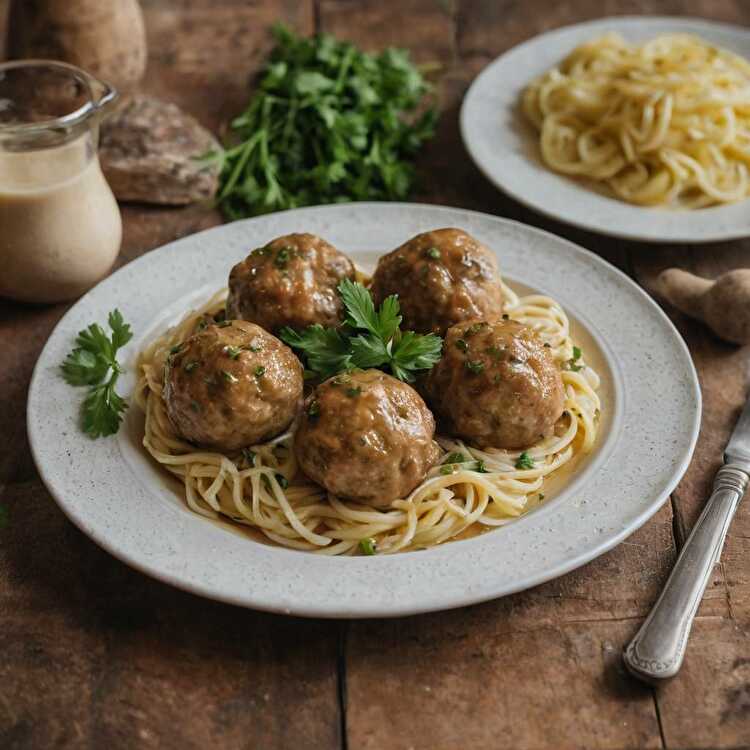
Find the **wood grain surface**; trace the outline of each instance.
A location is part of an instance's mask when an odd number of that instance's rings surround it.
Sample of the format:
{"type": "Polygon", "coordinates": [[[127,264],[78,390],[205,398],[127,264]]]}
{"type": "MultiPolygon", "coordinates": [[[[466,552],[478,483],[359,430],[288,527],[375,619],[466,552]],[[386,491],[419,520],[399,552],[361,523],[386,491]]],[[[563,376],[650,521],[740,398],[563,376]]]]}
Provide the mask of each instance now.
{"type": "MultiPolygon", "coordinates": [[[[704,398],[703,425],[694,461],[672,497],[653,519],[616,549],[571,574],[527,592],[462,610],[389,621],[326,622],[278,617],[209,602],[149,580],[101,551],[65,519],[43,487],[31,459],[25,432],[26,391],[34,361],[65,307],[33,307],[0,302],[0,338],[5,366],[0,369],[0,500],[11,516],[0,538],[0,749],[17,748],[272,748],[517,749],[750,748],[750,506],[741,506],[695,625],[682,673],[657,690],[634,681],[623,670],[619,654],[649,610],[707,496],[725,444],[747,390],[749,351],[721,344],[703,326],[667,309],[687,342],[699,372],[704,398]]],[[[709,276],[750,264],[750,240],[695,247],[658,247],[599,237],[542,218],[494,190],[471,163],[459,139],[457,119],[461,98],[476,72],[505,49],[546,29],[610,14],[695,15],[750,26],[750,1],[734,0],[143,0],[151,59],[142,90],[177,103],[219,134],[247,99],[249,81],[270,46],[268,25],[280,19],[302,32],[331,31],[375,50],[388,45],[407,46],[420,62],[440,63],[436,88],[443,113],[437,137],[420,156],[418,200],[482,210],[537,225],[573,240],[615,263],[649,290],[658,271],[673,264],[709,276]]],[[[180,210],[124,206],[125,234],[120,265],[170,240],[219,223],[219,214],[199,205],[180,210]]],[[[0,20],[8,2],[0,0],[0,20]]]]}

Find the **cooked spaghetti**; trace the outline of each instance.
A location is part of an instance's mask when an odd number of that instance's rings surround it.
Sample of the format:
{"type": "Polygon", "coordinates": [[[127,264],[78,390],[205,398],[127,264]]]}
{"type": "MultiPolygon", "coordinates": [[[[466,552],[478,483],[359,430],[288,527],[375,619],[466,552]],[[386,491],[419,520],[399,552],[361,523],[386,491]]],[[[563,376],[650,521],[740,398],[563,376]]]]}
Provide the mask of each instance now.
{"type": "Polygon", "coordinates": [[[192,511],[207,517],[251,527],[281,546],[331,555],[356,554],[361,540],[372,540],[379,554],[426,548],[463,535],[507,524],[541,500],[545,478],[575,458],[590,451],[596,439],[599,417],[598,376],[571,341],[568,318],[555,300],[541,295],[518,296],[503,283],[503,290],[508,316],[533,328],[548,345],[562,368],[566,408],[552,436],[525,450],[525,468],[516,468],[522,452],[490,449],[480,450],[455,439],[437,437],[446,454],[409,496],[395,501],[388,508],[379,509],[331,496],[299,472],[292,447],[294,428],[264,444],[229,455],[201,449],[181,439],[169,421],[162,395],[165,362],[171,349],[192,335],[206,316],[223,312],[226,292],[222,291],[150,344],[140,355],[136,400],[145,413],[144,446],[154,459],[183,483],[186,502],[192,511]],[[460,452],[464,460],[457,462],[455,454],[460,452]]]}
{"type": "Polygon", "coordinates": [[[541,154],[546,165],[559,173],[588,178],[607,185],[622,200],[641,205],[698,208],[741,201],[750,195],[750,62],[732,52],[717,48],[694,36],[681,34],[663,35],[637,46],[626,43],[619,35],[609,34],[577,47],[561,64],[530,84],[523,94],[523,111],[540,133],[541,154]]]}

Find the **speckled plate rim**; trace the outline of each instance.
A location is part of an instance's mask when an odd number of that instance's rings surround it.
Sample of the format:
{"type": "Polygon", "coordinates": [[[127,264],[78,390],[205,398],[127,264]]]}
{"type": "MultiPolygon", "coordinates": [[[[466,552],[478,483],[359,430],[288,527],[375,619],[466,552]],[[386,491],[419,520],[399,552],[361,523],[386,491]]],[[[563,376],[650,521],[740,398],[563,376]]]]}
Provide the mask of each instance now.
{"type": "MultiPolygon", "coordinates": [[[[624,274],[590,252],[556,236],[519,223],[471,211],[416,204],[364,203],[299,209],[217,227],[173,242],[126,265],[81,298],[56,326],[38,360],[30,384],[27,419],[31,450],[43,481],[68,518],[99,545],[129,565],[155,578],[200,595],[251,608],[310,617],[390,617],[465,606],[531,587],[576,568],[618,544],[656,512],[686,470],[697,439],[702,402],[696,374],[684,342],[660,308],[624,274]],[[163,497],[152,476],[122,449],[125,436],[92,442],[78,430],[77,419],[81,395],[59,378],[59,367],[78,330],[118,306],[137,334],[123,355],[132,363],[139,340],[177,301],[194,297],[197,289],[220,287],[230,266],[245,255],[248,249],[289,231],[310,231],[324,236],[364,265],[419,231],[446,225],[461,226],[496,250],[505,275],[553,295],[587,328],[602,348],[614,378],[616,419],[596,457],[556,499],[508,526],[473,539],[450,543],[428,551],[377,557],[329,558],[256,543],[208,522],[163,497]]],[[[123,392],[133,390],[133,372],[123,379],[123,392]]]]}
{"type": "Polygon", "coordinates": [[[662,33],[673,32],[694,33],[750,59],[750,30],[697,18],[654,16],[624,16],[604,18],[551,30],[513,47],[488,65],[472,83],[463,101],[460,116],[460,130],[466,148],[475,164],[495,186],[521,203],[543,214],[568,224],[602,234],[627,239],[660,243],[702,243],[750,237],[750,199],[735,204],[688,212],[634,206],[589,188],[573,179],[554,173],[545,167],[539,154],[535,131],[525,120],[518,104],[520,95],[527,84],[562,60],[573,48],[599,34],[614,30],[630,41],[642,41],[662,33]]]}

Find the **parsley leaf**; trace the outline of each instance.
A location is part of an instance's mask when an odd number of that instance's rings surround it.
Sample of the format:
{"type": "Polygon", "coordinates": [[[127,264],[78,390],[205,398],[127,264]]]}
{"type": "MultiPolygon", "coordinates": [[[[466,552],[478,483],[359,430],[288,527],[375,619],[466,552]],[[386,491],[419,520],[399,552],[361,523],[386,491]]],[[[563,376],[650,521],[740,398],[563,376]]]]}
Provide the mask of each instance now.
{"type": "MultiPolygon", "coordinates": [[[[127,407],[127,403],[114,391],[113,383],[109,381],[93,387],[85,398],[82,409],[83,419],[83,429],[90,437],[95,438],[114,434],[118,431],[123,413],[127,407]]],[[[117,373],[113,373],[113,379],[117,373]]]]}
{"type": "Polygon", "coordinates": [[[322,379],[326,379],[340,372],[349,370],[353,368],[351,347],[348,339],[344,334],[333,328],[325,328],[319,324],[313,324],[300,333],[288,327],[281,330],[279,336],[283,341],[293,348],[303,351],[306,357],[308,369],[312,371],[322,379]]]}
{"type": "Polygon", "coordinates": [[[431,369],[441,357],[442,339],[434,334],[421,335],[408,330],[393,344],[390,366],[395,376],[404,381],[411,382],[415,379],[415,371],[431,369]]]}
{"type": "Polygon", "coordinates": [[[380,322],[370,293],[364,286],[349,279],[343,279],[338,287],[339,293],[346,309],[346,321],[353,329],[363,329],[380,337],[380,322]]]}
{"type": "Polygon", "coordinates": [[[115,309],[108,315],[108,323],[112,332],[109,336],[101,326],[95,323],[80,331],[76,339],[77,346],[70,352],[61,366],[62,376],[70,385],[90,387],[81,409],[83,430],[92,438],[114,434],[119,428],[127,403],[115,390],[117,380],[123,370],[116,358],[118,350],[130,341],[133,335],[129,325],[125,322],[119,310],[115,309]]]}
{"type": "Polygon", "coordinates": [[[352,361],[355,366],[363,369],[372,368],[376,368],[389,362],[391,356],[388,351],[383,339],[376,335],[370,334],[357,336],[351,340],[352,361]]]}

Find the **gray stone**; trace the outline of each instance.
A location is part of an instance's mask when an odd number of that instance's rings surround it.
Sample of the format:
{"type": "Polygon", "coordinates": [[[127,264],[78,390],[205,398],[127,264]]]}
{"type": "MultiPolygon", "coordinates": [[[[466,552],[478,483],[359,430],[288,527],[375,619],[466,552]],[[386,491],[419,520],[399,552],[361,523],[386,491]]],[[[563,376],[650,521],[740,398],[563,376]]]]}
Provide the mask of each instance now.
{"type": "Polygon", "coordinates": [[[182,205],[212,198],[217,190],[219,169],[216,164],[206,165],[197,158],[220,147],[218,140],[194,118],[173,104],[138,94],[126,101],[122,107],[102,125],[100,144],[100,159],[105,176],[118,200],[173,205],[182,205]]]}

